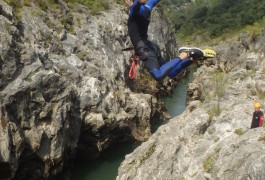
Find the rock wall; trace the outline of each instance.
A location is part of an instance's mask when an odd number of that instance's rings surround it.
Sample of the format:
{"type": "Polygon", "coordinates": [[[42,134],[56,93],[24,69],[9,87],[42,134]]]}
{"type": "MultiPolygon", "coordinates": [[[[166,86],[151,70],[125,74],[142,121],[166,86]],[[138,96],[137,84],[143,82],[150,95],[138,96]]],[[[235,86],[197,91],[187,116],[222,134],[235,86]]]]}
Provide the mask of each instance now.
{"type": "Polygon", "coordinates": [[[171,119],[169,123],[160,127],[152,136],[132,153],[126,156],[119,169],[117,180],[130,179],[139,179],[143,180],[158,179],[165,179],[169,180],[182,179],[192,179],[196,180],[213,179],[264,179],[265,161],[265,132],[264,128],[250,129],[253,111],[253,103],[257,100],[264,104],[264,96],[265,92],[264,80],[265,58],[264,53],[265,46],[264,41],[265,35],[263,30],[259,36],[254,39],[249,33],[243,33],[239,36],[229,41],[225,44],[219,45],[214,48],[219,55],[219,60],[213,60],[215,65],[208,66],[204,65],[200,67],[194,75],[193,82],[189,84],[189,102],[185,111],[179,116],[171,119]]]}
{"type": "MultiPolygon", "coordinates": [[[[77,156],[84,160],[95,158],[112,143],[134,139],[144,142],[151,134],[151,120],[160,119],[162,115],[160,103],[154,95],[148,94],[151,90],[147,90],[145,94],[139,92],[133,92],[137,83],[128,79],[127,75],[130,63],[131,52],[121,52],[121,49],[130,46],[127,30],[127,16],[128,11],[124,6],[109,4],[109,10],[97,16],[90,15],[88,7],[80,5],[70,6],[61,1],[50,2],[47,9],[37,3],[30,1],[26,4],[13,4],[13,8],[4,1],[0,0],[0,92],[0,179],[50,179],[59,175],[72,161],[77,156]]],[[[156,32],[156,38],[161,46],[165,56],[171,57],[174,53],[176,45],[170,28],[164,28],[170,25],[156,11],[154,17],[156,23],[152,23],[151,32],[156,32]]],[[[155,85],[156,81],[148,81],[155,85]]]]}

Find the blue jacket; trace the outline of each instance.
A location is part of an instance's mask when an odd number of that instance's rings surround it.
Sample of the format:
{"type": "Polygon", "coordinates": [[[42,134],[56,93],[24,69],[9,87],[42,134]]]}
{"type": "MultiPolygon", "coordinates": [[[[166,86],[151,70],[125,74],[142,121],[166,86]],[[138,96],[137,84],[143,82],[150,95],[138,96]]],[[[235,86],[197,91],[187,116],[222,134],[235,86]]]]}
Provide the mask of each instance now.
{"type": "Polygon", "coordinates": [[[139,41],[147,39],[148,35],[147,34],[150,21],[151,11],[160,0],[150,0],[144,4],[141,4],[137,1],[139,0],[135,0],[135,1],[131,7],[130,10],[128,22],[128,30],[131,41],[135,48],[136,48],[139,41]]]}

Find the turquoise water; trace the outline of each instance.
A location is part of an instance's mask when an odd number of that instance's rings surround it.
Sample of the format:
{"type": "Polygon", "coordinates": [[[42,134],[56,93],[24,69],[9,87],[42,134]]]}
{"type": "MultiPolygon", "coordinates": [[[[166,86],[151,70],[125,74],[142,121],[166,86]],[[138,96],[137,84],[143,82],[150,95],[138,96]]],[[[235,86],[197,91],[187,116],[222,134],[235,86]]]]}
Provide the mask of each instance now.
{"type": "Polygon", "coordinates": [[[188,76],[180,80],[179,84],[177,86],[174,90],[172,95],[168,97],[163,98],[163,100],[168,111],[172,118],[179,115],[184,111],[186,107],[187,89],[187,84],[191,81],[193,74],[193,70],[188,76]]]}
{"type": "Polygon", "coordinates": [[[87,163],[79,162],[75,163],[71,180],[115,180],[118,172],[118,169],[121,163],[125,158],[125,155],[131,153],[138,145],[139,147],[139,143],[135,143],[129,142],[128,143],[120,144],[115,145],[110,148],[104,153],[103,153],[101,157],[94,162],[87,163]]]}
{"type": "MultiPolygon", "coordinates": [[[[126,154],[131,153],[139,144],[129,142],[131,143],[119,144],[112,147],[107,151],[98,159],[93,163],[78,163],[74,164],[74,168],[71,180],[115,180],[117,175],[118,169],[121,163],[124,159],[126,154]]],[[[186,90],[187,83],[191,80],[193,73],[189,73],[189,76],[182,79],[178,85],[174,90],[172,95],[163,99],[171,117],[174,117],[181,114],[185,110],[187,93],[186,90]]]]}

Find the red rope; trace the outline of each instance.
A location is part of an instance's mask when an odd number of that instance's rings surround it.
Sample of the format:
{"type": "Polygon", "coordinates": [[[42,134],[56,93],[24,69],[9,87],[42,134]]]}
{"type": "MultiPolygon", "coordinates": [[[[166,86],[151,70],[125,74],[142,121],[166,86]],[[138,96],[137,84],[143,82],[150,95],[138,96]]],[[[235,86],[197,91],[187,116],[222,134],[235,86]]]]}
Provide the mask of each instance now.
{"type": "Polygon", "coordinates": [[[138,56],[134,55],[133,60],[129,71],[129,75],[128,73],[130,79],[133,80],[136,78],[136,74],[137,70],[136,68],[137,66],[137,62],[135,62],[139,59],[138,56]]]}

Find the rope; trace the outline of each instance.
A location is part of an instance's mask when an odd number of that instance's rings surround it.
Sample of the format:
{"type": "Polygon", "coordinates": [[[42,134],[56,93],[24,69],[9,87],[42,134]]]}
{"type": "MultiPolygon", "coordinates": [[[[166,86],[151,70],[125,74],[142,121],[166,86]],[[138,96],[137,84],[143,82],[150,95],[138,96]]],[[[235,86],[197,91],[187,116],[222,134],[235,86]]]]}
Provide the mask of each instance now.
{"type": "MultiPolygon", "coordinates": [[[[131,80],[134,80],[136,77],[137,68],[136,70],[137,67],[137,60],[139,60],[139,57],[135,55],[134,55],[130,69],[128,75],[131,80]]],[[[122,49],[122,51],[133,51],[134,49],[134,47],[130,47],[122,49]]]]}
{"type": "Polygon", "coordinates": [[[137,70],[136,67],[137,69],[137,60],[139,60],[139,57],[135,55],[134,54],[133,60],[129,71],[129,75],[128,73],[130,79],[133,80],[136,78],[136,74],[137,70]]]}

